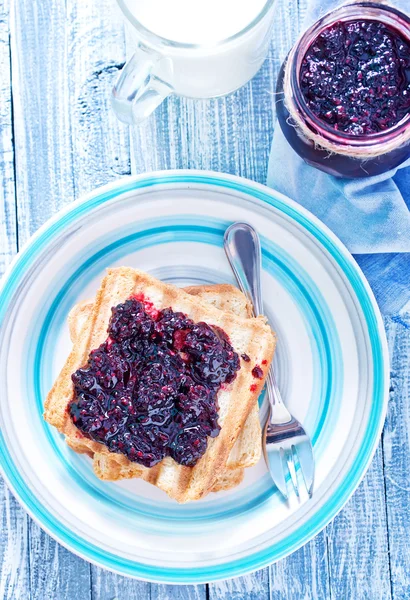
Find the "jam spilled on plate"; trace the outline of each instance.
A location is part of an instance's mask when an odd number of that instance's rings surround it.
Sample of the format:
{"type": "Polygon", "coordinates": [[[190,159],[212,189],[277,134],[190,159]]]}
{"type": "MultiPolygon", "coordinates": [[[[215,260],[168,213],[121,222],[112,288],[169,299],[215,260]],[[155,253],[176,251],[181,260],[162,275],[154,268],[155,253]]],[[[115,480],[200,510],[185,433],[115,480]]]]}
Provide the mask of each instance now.
{"type": "Polygon", "coordinates": [[[157,312],[148,301],[132,298],[112,309],[108,338],[100,347],[90,353],[87,364],[72,375],[75,397],[68,408],[75,426],[92,439],[106,445],[110,451],[122,453],[132,460],[150,468],[169,455],[181,465],[194,466],[206,450],[208,437],[215,437],[219,435],[217,394],[222,385],[233,381],[240,366],[238,357],[224,332],[203,322],[195,323],[184,314],[167,309],[157,312]]]}
{"type": "Polygon", "coordinates": [[[394,126],[410,113],[410,42],[395,29],[380,22],[369,20],[338,22],[324,29],[309,47],[303,59],[300,71],[300,85],[303,96],[310,110],[322,121],[336,130],[351,135],[366,135],[384,131],[394,126]]]}

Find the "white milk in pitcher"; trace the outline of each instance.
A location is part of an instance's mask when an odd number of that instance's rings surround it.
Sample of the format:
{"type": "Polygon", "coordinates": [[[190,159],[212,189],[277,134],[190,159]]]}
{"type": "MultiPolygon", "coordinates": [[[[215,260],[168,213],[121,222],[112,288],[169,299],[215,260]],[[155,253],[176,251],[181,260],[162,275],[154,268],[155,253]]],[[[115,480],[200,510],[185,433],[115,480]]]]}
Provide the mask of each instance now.
{"type": "Polygon", "coordinates": [[[143,26],[160,36],[178,43],[193,44],[214,44],[230,37],[246,28],[261,12],[267,0],[133,0],[128,2],[129,10],[143,26]]]}
{"type": "Polygon", "coordinates": [[[273,0],[117,0],[133,27],[137,43],[158,50],[159,61],[156,68],[156,73],[172,86],[176,94],[189,97],[204,98],[221,96],[235,90],[247,82],[258,70],[266,55],[270,37],[273,0]],[[139,24],[158,36],[174,43],[168,44],[144,33],[139,24]]]}

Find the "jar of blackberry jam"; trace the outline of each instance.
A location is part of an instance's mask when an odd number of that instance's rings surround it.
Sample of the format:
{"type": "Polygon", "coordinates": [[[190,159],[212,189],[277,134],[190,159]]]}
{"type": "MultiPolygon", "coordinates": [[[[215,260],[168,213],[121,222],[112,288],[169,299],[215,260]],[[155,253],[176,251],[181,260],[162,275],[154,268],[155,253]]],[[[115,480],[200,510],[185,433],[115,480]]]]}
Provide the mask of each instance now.
{"type": "Polygon", "coordinates": [[[290,145],[307,163],[334,176],[352,178],[381,174],[397,166],[410,156],[410,17],[387,5],[371,2],[355,2],[341,7],[327,14],[305,32],[291,51],[280,72],[278,83],[276,105],[279,123],[290,145]]]}

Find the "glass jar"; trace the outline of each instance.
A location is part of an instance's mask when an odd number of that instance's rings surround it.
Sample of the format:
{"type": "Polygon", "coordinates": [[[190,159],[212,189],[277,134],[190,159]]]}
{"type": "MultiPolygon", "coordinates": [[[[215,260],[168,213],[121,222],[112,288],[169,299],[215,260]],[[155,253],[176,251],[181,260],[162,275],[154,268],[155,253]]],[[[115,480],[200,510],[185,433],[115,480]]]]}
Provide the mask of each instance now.
{"type": "Polygon", "coordinates": [[[299,80],[302,62],[309,47],[322,31],[337,22],[363,20],[379,21],[395,30],[410,42],[410,18],[396,9],[386,5],[370,2],[356,2],[341,7],[327,14],[308,29],[301,37],[289,54],[280,71],[277,88],[276,105],[279,124],[287,140],[294,150],[309,164],[334,176],[352,178],[376,175],[387,171],[399,165],[410,156],[410,113],[392,127],[380,132],[363,135],[355,135],[338,131],[315,115],[308,106],[302,93],[299,80]]]}

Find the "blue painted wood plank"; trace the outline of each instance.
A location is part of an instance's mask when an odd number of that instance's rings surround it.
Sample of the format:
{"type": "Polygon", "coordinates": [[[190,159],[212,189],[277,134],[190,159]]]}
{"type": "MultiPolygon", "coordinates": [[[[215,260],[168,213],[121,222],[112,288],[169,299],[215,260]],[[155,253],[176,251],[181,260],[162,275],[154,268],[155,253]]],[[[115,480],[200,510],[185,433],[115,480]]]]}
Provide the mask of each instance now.
{"type": "Polygon", "coordinates": [[[392,595],[394,600],[408,600],[410,596],[410,480],[410,312],[403,315],[386,320],[387,331],[391,360],[391,382],[389,408],[383,436],[383,449],[386,490],[392,595]]]}
{"type": "Polygon", "coordinates": [[[119,576],[104,570],[93,567],[92,576],[92,599],[95,600],[161,600],[206,600],[206,586],[180,586],[153,584],[119,576]]]}
{"type": "Polygon", "coordinates": [[[2,275],[6,267],[17,250],[17,235],[16,226],[15,203],[14,158],[12,118],[11,87],[10,57],[8,11],[9,7],[9,0],[3,0],[0,4],[0,70],[1,74],[0,83],[0,276],[2,275]]]}
{"type": "MultiPolygon", "coordinates": [[[[23,242],[49,217],[74,197],[67,88],[66,13],[64,0],[47,0],[40,2],[29,0],[20,0],[14,11],[10,22],[12,43],[11,47],[16,171],[16,190],[19,240],[23,242]]],[[[66,551],[46,534],[33,522],[29,520],[30,585],[26,589],[33,600],[63,600],[70,598],[89,600],[91,595],[90,582],[90,566],[81,559],[66,551]]]]}
{"type": "Polygon", "coordinates": [[[206,600],[206,586],[200,585],[175,586],[173,585],[163,585],[151,584],[151,591],[150,600],[206,600]]]}
{"type": "Polygon", "coordinates": [[[15,158],[16,164],[16,190],[19,238],[22,243],[44,222],[74,197],[67,86],[66,25],[65,0],[19,0],[11,16],[10,26],[12,30],[11,36],[15,158]]]}
{"type": "Polygon", "coordinates": [[[148,583],[129,578],[123,577],[92,565],[92,600],[150,600],[150,584],[148,583]]]}
{"type": "Polygon", "coordinates": [[[214,583],[209,585],[209,600],[270,600],[269,585],[269,569],[263,569],[245,576],[219,582],[214,583]]]}
{"type": "Polygon", "coordinates": [[[73,173],[76,197],[98,186],[130,173],[129,129],[118,121],[110,107],[110,93],[116,78],[125,61],[125,46],[124,25],[122,17],[113,0],[90,0],[82,3],[77,0],[67,0],[68,75],[69,107],[73,164],[73,173]]]}
{"type": "Polygon", "coordinates": [[[201,101],[172,97],[161,106],[153,116],[133,131],[132,171],[136,173],[141,173],[159,169],[189,168],[208,169],[242,175],[261,182],[265,182],[274,115],[272,110],[274,88],[272,71],[269,62],[265,62],[261,70],[252,82],[229,97],[213,100],[201,101]]]}
{"type": "Polygon", "coordinates": [[[282,600],[286,589],[286,600],[323,600],[330,599],[330,589],[328,555],[326,533],[322,532],[306,545],[288,557],[271,566],[270,571],[270,600],[282,600]]]}
{"type": "Polygon", "coordinates": [[[9,491],[0,477],[0,515],[1,533],[0,554],[0,597],[4,600],[29,600],[29,565],[28,542],[28,517],[9,491]]]}
{"type": "MultiPolygon", "coordinates": [[[[0,4],[0,159],[0,276],[3,272],[18,248],[15,206],[14,158],[12,118],[10,56],[9,40],[10,36],[8,15],[9,7],[9,0],[2,0],[0,4]]],[[[29,594],[28,518],[24,511],[16,501],[0,477],[0,522],[1,526],[0,561],[0,597],[4,600],[27,600],[29,594]]]]}
{"type": "Polygon", "coordinates": [[[64,600],[73,598],[73,600],[90,600],[91,596],[90,587],[90,565],[83,561],[55,542],[52,538],[33,522],[30,523],[30,587],[31,593],[30,600],[64,600]]]}
{"type": "Polygon", "coordinates": [[[385,496],[381,445],[380,444],[368,472],[354,495],[343,510],[326,529],[328,539],[329,565],[332,600],[344,600],[349,597],[358,600],[371,600],[380,599],[387,600],[391,599],[385,496]]]}

